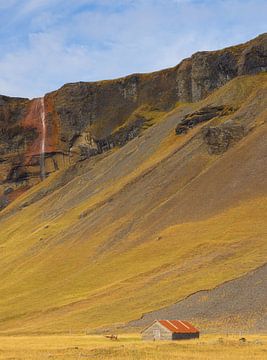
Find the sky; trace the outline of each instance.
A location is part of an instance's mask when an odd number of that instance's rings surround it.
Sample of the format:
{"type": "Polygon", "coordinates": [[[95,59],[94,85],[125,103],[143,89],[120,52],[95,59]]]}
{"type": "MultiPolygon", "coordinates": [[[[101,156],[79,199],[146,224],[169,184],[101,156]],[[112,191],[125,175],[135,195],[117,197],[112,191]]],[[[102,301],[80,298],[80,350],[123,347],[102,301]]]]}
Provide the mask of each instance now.
{"type": "Polygon", "coordinates": [[[60,87],[66,82],[92,81],[115,78],[132,73],[152,71],[176,65],[184,58],[199,50],[213,50],[247,41],[266,31],[267,0],[261,0],[62,0],[0,0],[0,94],[24,97],[37,97],[60,87]]]}

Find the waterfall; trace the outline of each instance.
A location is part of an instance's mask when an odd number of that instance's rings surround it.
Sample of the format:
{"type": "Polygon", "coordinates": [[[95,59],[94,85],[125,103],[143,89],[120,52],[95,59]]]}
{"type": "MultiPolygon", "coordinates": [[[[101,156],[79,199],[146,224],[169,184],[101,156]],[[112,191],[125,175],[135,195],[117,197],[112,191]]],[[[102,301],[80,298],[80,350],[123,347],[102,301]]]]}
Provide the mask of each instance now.
{"type": "Polygon", "coordinates": [[[46,140],[46,131],[45,112],[45,106],[44,97],[40,98],[40,113],[42,129],[41,139],[40,152],[40,167],[41,171],[40,176],[41,174],[41,179],[44,180],[46,176],[45,165],[45,160],[46,140]]]}

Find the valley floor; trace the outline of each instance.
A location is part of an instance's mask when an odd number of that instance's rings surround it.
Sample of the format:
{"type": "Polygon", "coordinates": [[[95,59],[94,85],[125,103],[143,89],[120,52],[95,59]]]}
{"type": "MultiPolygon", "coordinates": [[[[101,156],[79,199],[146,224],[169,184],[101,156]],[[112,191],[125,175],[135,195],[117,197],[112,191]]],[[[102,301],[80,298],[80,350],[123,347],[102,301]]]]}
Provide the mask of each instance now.
{"type": "Polygon", "coordinates": [[[167,358],[172,359],[209,360],[213,359],[220,360],[262,360],[267,358],[267,335],[245,335],[246,339],[245,343],[238,342],[240,336],[212,335],[203,335],[200,339],[195,340],[172,342],[145,342],[141,341],[139,335],[127,335],[119,337],[118,341],[111,341],[102,336],[70,335],[68,336],[22,336],[18,337],[12,336],[0,337],[0,359],[19,360],[27,360],[62,359],[66,360],[83,359],[101,359],[156,360],[167,358]]]}

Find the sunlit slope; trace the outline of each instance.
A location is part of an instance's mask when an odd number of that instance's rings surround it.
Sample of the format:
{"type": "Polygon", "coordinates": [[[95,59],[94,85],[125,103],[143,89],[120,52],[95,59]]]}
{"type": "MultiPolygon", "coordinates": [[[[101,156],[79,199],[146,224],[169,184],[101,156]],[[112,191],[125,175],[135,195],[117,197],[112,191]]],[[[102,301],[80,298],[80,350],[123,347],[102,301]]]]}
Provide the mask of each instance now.
{"type": "Polygon", "coordinates": [[[267,74],[237,78],[200,103],[182,105],[151,128],[125,146],[106,155],[80,164],[64,173],[57,173],[18,199],[3,212],[0,224],[0,331],[5,332],[50,332],[83,330],[114,323],[124,322],[138,317],[143,313],[172,303],[196,291],[213,287],[225,281],[241,275],[263,264],[266,260],[267,170],[266,166],[267,144],[266,108],[267,96],[267,74]],[[247,131],[245,137],[223,154],[211,155],[203,138],[203,127],[229,121],[244,125],[247,131]],[[192,129],[186,135],[176,136],[174,129],[184,115],[207,105],[229,105],[237,109],[233,115],[211,120],[192,129]]]}

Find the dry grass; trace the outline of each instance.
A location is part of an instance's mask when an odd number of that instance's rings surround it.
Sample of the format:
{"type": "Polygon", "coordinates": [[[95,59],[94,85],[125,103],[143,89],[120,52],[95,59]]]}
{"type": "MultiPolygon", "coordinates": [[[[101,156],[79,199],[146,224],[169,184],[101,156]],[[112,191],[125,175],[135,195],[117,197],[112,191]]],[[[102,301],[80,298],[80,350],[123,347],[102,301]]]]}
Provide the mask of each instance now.
{"type": "Polygon", "coordinates": [[[259,335],[252,335],[246,336],[246,343],[241,343],[238,341],[239,337],[235,336],[203,335],[200,340],[195,340],[172,342],[142,342],[138,335],[121,336],[117,342],[113,342],[100,336],[73,336],[49,336],[23,337],[0,337],[0,359],[26,360],[65,359],[63,360],[94,359],[100,360],[109,359],[120,360],[124,359],[131,360],[159,360],[167,358],[171,359],[214,360],[262,360],[266,358],[267,352],[267,336],[259,335]]]}

